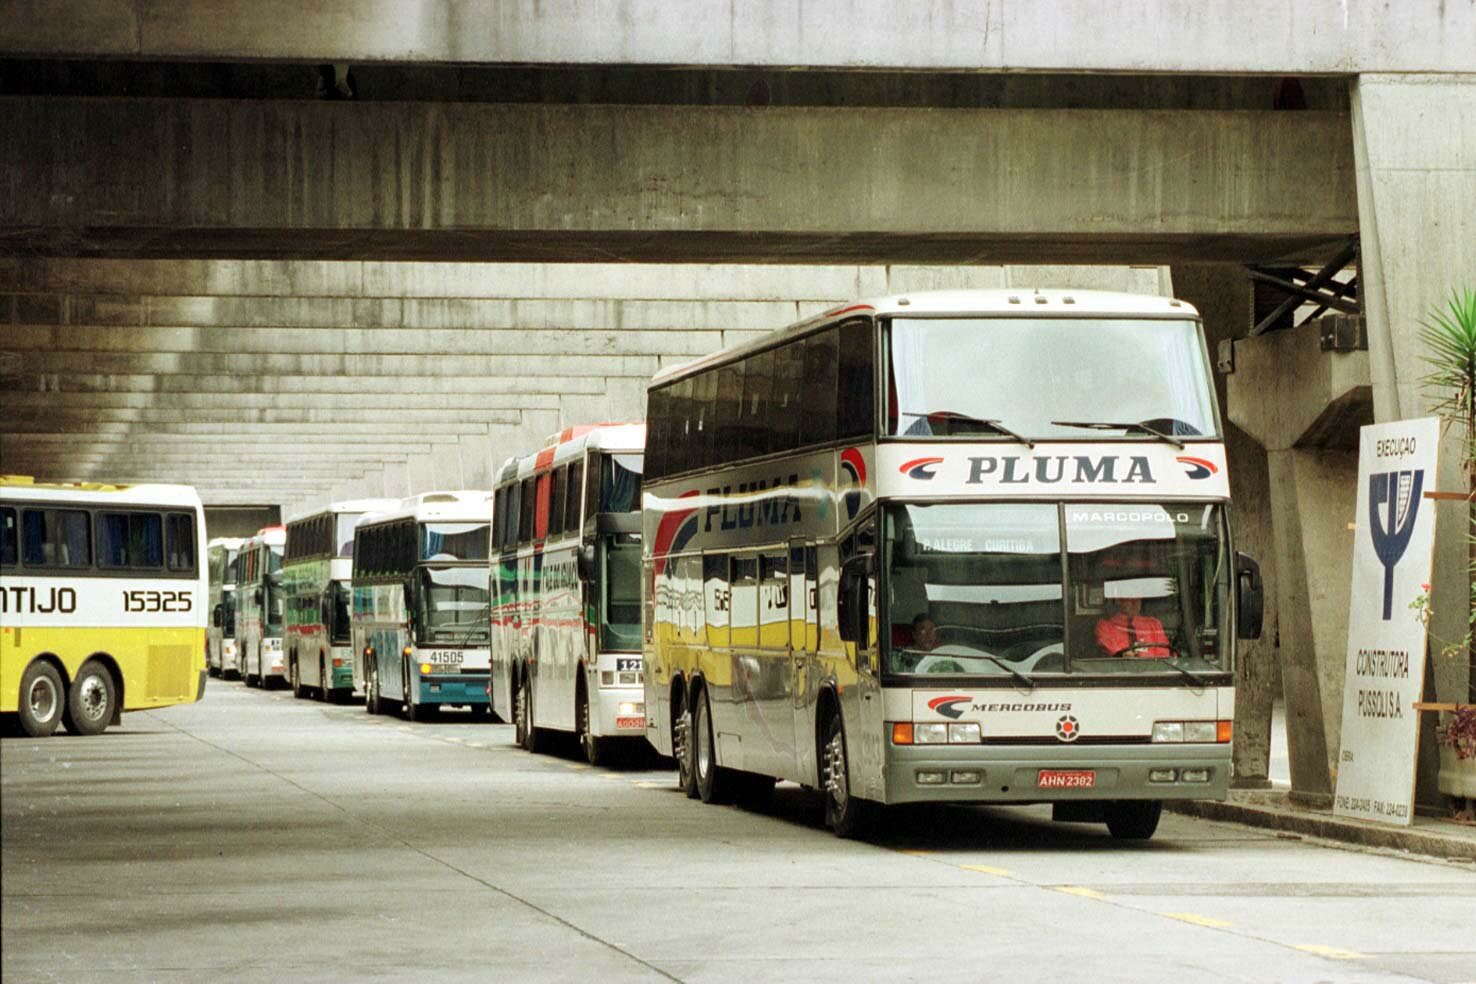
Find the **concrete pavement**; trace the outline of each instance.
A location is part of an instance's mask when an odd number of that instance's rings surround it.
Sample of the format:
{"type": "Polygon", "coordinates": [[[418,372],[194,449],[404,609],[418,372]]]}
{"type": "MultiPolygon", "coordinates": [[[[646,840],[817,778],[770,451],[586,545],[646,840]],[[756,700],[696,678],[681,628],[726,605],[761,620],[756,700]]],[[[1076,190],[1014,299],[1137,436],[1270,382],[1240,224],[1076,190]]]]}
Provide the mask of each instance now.
{"type": "Polygon", "coordinates": [[[591,769],[570,758],[529,755],[512,747],[509,728],[447,714],[438,722],[417,725],[213,681],[204,703],[125,717],[124,725],[96,738],[9,739],[0,744],[3,803],[3,972],[8,980],[316,980],[369,979],[584,980],[1058,980],[1130,981],[1153,977],[1247,981],[1466,981],[1476,977],[1476,944],[1468,929],[1476,882],[1470,866],[1339,850],[1254,829],[1171,814],[1148,844],[1116,843],[1097,825],[1052,824],[1043,808],[897,810],[874,843],[840,842],[820,827],[818,797],[785,785],[767,812],[701,805],[680,795],[667,772],[591,769]]]}

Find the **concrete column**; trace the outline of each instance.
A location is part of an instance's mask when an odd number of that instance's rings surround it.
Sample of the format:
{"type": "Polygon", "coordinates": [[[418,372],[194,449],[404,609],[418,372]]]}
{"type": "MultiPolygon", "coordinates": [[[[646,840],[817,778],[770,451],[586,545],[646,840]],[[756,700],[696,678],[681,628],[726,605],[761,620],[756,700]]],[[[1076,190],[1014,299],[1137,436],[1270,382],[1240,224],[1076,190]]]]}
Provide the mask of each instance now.
{"type": "Polygon", "coordinates": [[[1358,427],[1373,421],[1367,352],[1322,352],[1318,331],[1312,325],[1235,341],[1233,373],[1227,378],[1227,416],[1267,450],[1275,581],[1267,581],[1276,596],[1275,640],[1281,659],[1293,796],[1314,805],[1330,806],[1340,730],[1352,545],[1350,526],[1355,519],[1358,427]]]}
{"type": "MultiPolygon", "coordinates": [[[[1282,687],[1280,640],[1278,630],[1279,606],[1275,590],[1267,592],[1263,636],[1258,640],[1240,640],[1236,682],[1234,785],[1239,788],[1268,788],[1272,706],[1282,687]]],[[[1235,548],[1258,560],[1266,585],[1273,587],[1280,583],[1272,534],[1272,513],[1266,452],[1251,435],[1227,419],[1225,436],[1228,470],[1232,496],[1231,523],[1235,548]]],[[[1195,305],[1202,315],[1209,350],[1213,356],[1222,341],[1243,334],[1251,320],[1252,292],[1243,267],[1236,264],[1179,266],[1172,269],[1172,294],[1195,305]]],[[[1226,376],[1215,373],[1215,384],[1222,411],[1226,404],[1226,376]]],[[[1151,267],[1140,272],[1145,281],[1157,272],[1151,267]]]]}
{"type": "MultiPolygon", "coordinates": [[[[1476,213],[1476,74],[1455,75],[1362,75],[1352,85],[1352,118],[1362,255],[1360,274],[1364,292],[1377,420],[1384,421],[1426,416],[1443,395],[1423,386],[1422,379],[1429,370],[1418,335],[1419,323],[1444,304],[1453,290],[1476,287],[1476,236],[1471,219],[1476,213]]],[[[1470,521],[1469,507],[1460,502],[1436,501],[1436,553],[1431,596],[1433,637],[1449,640],[1463,636],[1470,588],[1464,535],[1470,521]]],[[[1474,682],[1467,652],[1448,659],[1432,644],[1434,697],[1445,702],[1469,702],[1474,682]]],[[[1438,790],[1449,795],[1476,797],[1476,769],[1469,760],[1459,766],[1449,749],[1440,749],[1438,790]]],[[[1463,435],[1454,427],[1444,441],[1436,491],[1466,491],[1465,479],[1459,467],[1463,435]]],[[[1419,785],[1428,785],[1423,768],[1419,785]]]]}

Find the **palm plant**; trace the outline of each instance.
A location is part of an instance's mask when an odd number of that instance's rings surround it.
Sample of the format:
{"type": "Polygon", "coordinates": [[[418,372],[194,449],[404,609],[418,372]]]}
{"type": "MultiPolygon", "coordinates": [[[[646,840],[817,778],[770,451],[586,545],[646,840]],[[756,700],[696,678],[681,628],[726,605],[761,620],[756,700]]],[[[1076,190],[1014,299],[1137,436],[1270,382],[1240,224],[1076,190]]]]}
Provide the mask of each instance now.
{"type": "MultiPolygon", "coordinates": [[[[1444,308],[1435,310],[1421,323],[1420,338],[1428,353],[1424,361],[1433,369],[1422,381],[1438,395],[1432,410],[1446,419],[1448,426],[1459,422],[1464,428],[1461,463],[1467,479],[1468,527],[1468,628],[1464,639],[1445,647],[1442,655],[1457,659],[1464,651],[1469,667],[1476,670],[1476,653],[1472,653],[1473,632],[1476,628],[1476,288],[1452,292],[1444,308]]],[[[1441,742],[1453,746],[1462,759],[1476,754],[1476,709],[1469,705],[1459,708],[1440,736],[1441,742]]],[[[1468,670],[1468,700],[1476,704],[1476,674],[1468,670]]]]}

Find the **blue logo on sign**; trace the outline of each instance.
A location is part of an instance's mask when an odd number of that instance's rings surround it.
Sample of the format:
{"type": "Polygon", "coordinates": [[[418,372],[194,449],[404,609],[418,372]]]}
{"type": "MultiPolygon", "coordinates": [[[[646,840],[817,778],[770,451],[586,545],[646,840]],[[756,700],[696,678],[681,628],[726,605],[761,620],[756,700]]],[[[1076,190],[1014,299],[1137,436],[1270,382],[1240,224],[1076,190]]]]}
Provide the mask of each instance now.
{"type": "Polygon", "coordinates": [[[1369,507],[1370,533],[1375,551],[1384,569],[1382,620],[1391,620],[1394,569],[1407,548],[1413,532],[1420,501],[1423,481],[1423,469],[1372,474],[1369,480],[1369,507]]]}

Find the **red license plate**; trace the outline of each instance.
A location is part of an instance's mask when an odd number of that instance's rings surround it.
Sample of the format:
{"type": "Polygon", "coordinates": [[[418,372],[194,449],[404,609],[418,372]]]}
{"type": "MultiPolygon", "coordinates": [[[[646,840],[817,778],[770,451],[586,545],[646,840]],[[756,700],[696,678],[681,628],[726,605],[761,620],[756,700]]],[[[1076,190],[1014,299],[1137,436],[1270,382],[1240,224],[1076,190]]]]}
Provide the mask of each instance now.
{"type": "Polygon", "coordinates": [[[1060,789],[1086,789],[1095,787],[1095,772],[1088,770],[1042,770],[1038,772],[1037,788],[1060,789]]]}
{"type": "Polygon", "coordinates": [[[615,722],[617,729],[644,729],[646,724],[644,716],[634,716],[632,717],[617,717],[615,722]]]}

